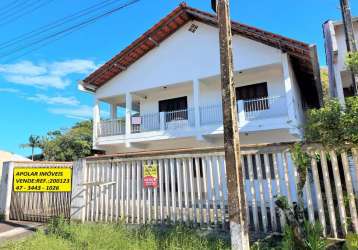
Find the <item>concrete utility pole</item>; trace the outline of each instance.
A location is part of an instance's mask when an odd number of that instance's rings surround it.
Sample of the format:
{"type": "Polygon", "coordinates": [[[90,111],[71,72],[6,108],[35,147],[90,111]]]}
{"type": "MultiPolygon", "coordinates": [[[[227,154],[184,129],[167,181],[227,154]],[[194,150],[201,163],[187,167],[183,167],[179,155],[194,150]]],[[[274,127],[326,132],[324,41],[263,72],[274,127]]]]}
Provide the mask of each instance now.
{"type": "Polygon", "coordinates": [[[229,4],[229,0],[212,0],[212,6],[217,12],[218,18],[220,49],[222,97],[224,129],[224,142],[228,192],[228,204],[232,249],[236,250],[239,249],[245,250],[249,249],[249,244],[248,227],[246,217],[246,207],[241,162],[239,134],[237,110],[235,90],[233,68],[232,37],[229,4]]]}
{"type": "MultiPolygon", "coordinates": [[[[349,2],[348,0],[340,0],[340,2],[342,14],[343,23],[345,32],[346,40],[347,51],[350,52],[357,52],[357,46],[354,34],[354,32],[351,13],[350,9],[349,2]]],[[[352,84],[354,95],[358,95],[357,82],[356,78],[354,73],[352,71],[352,84]]]]}

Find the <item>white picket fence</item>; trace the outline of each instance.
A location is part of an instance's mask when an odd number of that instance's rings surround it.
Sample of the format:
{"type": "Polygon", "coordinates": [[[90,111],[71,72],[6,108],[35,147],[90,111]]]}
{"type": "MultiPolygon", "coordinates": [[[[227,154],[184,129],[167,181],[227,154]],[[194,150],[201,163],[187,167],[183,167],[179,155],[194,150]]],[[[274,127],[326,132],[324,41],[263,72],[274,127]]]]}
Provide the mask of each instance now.
{"type": "MultiPolygon", "coordinates": [[[[83,207],[81,216],[83,221],[94,221],[115,222],[122,221],[135,224],[154,223],[174,223],[179,222],[202,227],[228,227],[227,188],[224,154],[222,149],[207,149],[207,150],[164,152],[153,154],[138,154],[111,156],[98,158],[94,157],[83,160],[81,170],[76,172],[82,175],[82,182],[77,185],[83,187],[83,207]],[[158,167],[158,177],[159,187],[154,189],[143,187],[143,164],[157,163],[158,167]]],[[[311,167],[307,179],[304,194],[307,218],[311,222],[318,221],[322,225],[325,235],[337,238],[342,237],[349,231],[358,232],[357,208],[358,186],[358,151],[353,149],[339,154],[332,151],[328,153],[317,147],[311,148],[309,152],[313,155],[311,167]]],[[[247,205],[246,212],[251,230],[262,233],[277,231],[281,231],[285,223],[285,219],[275,204],[275,197],[279,195],[286,196],[290,204],[297,201],[297,183],[298,175],[287,146],[248,148],[242,149],[242,162],[244,173],[247,205]]]]}

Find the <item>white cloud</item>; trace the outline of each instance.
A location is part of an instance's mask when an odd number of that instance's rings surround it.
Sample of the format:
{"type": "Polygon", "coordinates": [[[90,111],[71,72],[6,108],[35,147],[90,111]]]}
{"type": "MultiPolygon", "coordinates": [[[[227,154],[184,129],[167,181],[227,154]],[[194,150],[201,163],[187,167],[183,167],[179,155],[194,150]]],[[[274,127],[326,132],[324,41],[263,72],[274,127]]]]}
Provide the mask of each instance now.
{"type": "Polygon", "coordinates": [[[17,89],[11,88],[0,88],[0,94],[1,92],[6,93],[18,93],[21,92],[17,89]]]}
{"type": "Polygon", "coordinates": [[[27,99],[32,101],[46,103],[46,104],[55,105],[62,105],[75,106],[80,104],[80,103],[76,98],[72,96],[68,97],[58,96],[51,97],[41,94],[37,94],[37,95],[29,97],[27,99]]]}
{"type": "Polygon", "coordinates": [[[28,61],[23,61],[18,63],[12,64],[6,64],[0,65],[0,73],[10,74],[35,76],[38,75],[45,74],[47,71],[46,67],[35,65],[32,62],[28,61]]]}
{"type": "Polygon", "coordinates": [[[92,107],[91,107],[87,105],[82,105],[77,107],[71,108],[52,108],[48,109],[49,112],[55,114],[59,115],[63,115],[69,118],[83,119],[87,119],[92,118],[92,107]]]}
{"type": "Polygon", "coordinates": [[[65,79],[58,76],[44,75],[37,76],[23,75],[5,75],[4,77],[6,81],[16,84],[32,86],[43,88],[50,87],[58,89],[63,89],[69,85],[70,84],[70,80],[69,79],[65,79]]]}
{"type": "Polygon", "coordinates": [[[93,61],[88,60],[74,59],[75,60],[71,60],[59,62],[55,62],[49,66],[51,74],[60,76],[64,76],[70,74],[76,73],[81,74],[87,74],[96,69],[97,67],[93,61]]]}
{"type": "Polygon", "coordinates": [[[11,83],[16,84],[23,85],[32,86],[40,88],[49,88],[63,89],[70,85],[71,80],[69,78],[70,75],[75,74],[87,74],[96,69],[97,65],[93,61],[89,60],[77,59],[71,59],[73,60],[57,61],[50,63],[44,63],[36,64],[30,61],[24,61],[13,64],[0,64],[0,72],[5,80],[11,83]]]}

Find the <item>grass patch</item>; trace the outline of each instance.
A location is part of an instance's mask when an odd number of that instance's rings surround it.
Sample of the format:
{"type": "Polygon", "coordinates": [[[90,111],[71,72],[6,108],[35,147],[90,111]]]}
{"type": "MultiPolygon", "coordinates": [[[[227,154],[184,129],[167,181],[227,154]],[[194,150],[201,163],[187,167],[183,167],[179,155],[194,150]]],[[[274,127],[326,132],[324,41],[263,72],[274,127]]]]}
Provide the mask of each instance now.
{"type": "Polygon", "coordinates": [[[142,226],[131,227],[121,224],[106,224],[88,223],[84,224],[72,223],[70,224],[62,220],[57,220],[49,224],[47,231],[39,231],[34,235],[24,240],[11,242],[0,249],[12,249],[17,250],[26,249],[59,249],[63,250],[82,249],[122,249],[135,250],[143,249],[147,250],[162,249],[176,250],[185,249],[191,249],[195,250],[206,249],[218,250],[225,249],[230,249],[230,243],[228,238],[224,235],[195,230],[181,225],[164,227],[142,226]]]}

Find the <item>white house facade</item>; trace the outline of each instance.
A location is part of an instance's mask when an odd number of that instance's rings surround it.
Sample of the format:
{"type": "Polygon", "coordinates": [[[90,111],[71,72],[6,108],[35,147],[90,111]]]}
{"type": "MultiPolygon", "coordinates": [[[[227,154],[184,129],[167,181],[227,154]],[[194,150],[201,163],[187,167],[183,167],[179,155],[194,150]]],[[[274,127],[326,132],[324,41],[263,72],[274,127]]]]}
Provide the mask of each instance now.
{"type": "MultiPolygon", "coordinates": [[[[115,153],[163,150],[171,149],[216,147],[223,145],[223,132],[221,98],[219,43],[216,16],[189,7],[182,4],[125,49],[81,82],[79,86],[81,90],[93,93],[95,101],[93,110],[94,132],[94,147],[109,154],[115,153]],[[102,119],[100,103],[110,104],[110,119],[102,119]]],[[[319,107],[321,100],[321,90],[316,50],[313,46],[252,27],[233,22],[233,47],[235,80],[241,143],[247,145],[298,141],[302,136],[302,126],[304,122],[304,110],[308,107],[319,107]]]]}
{"type": "MultiPolygon", "coordinates": [[[[345,62],[345,58],[347,54],[347,50],[345,33],[344,28],[342,21],[337,21],[327,20],[323,25],[323,30],[325,42],[326,58],[329,74],[329,84],[330,96],[339,99],[341,103],[344,103],[344,97],[353,96],[352,81],[352,76],[351,72],[347,68],[345,62]]],[[[357,34],[358,30],[358,19],[356,16],[353,20],[354,33],[357,34]]]]}

